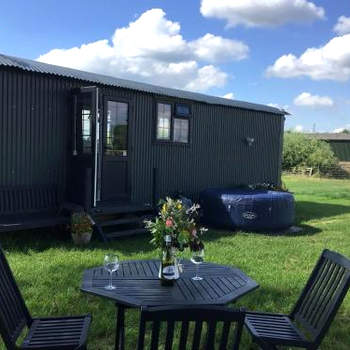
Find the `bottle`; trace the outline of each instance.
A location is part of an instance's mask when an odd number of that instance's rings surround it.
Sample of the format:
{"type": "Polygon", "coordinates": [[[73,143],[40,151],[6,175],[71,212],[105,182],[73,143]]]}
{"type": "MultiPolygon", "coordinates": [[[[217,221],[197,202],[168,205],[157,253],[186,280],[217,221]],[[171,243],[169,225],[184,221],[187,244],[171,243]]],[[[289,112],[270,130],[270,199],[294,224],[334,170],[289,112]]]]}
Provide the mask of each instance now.
{"type": "Polygon", "coordinates": [[[174,284],[175,272],[175,259],[173,254],[172,253],[171,240],[171,236],[166,234],[165,239],[165,247],[163,251],[163,254],[161,264],[161,284],[165,286],[170,286],[174,284]]]}

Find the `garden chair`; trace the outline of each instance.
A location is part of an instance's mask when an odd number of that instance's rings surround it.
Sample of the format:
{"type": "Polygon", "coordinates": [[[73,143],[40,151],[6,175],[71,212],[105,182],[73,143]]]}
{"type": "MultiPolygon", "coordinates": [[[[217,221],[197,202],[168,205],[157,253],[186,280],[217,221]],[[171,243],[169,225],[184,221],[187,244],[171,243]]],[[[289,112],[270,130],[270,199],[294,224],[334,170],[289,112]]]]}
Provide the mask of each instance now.
{"type": "Polygon", "coordinates": [[[169,350],[173,349],[173,342],[176,325],[181,326],[180,332],[179,343],[176,349],[183,350],[189,349],[196,350],[200,349],[213,350],[217,344],[219,350],[226,350],[229,338],[233,340],[233,345],[231,349],[238,350],[244,323],[244,311],[231,309],[226,307],[214,306],[199,307],[197,306],[188,307],[178,306],[171,307],[164,307],[142,308],[140,322],[137,350],[148,349],[154,350],[162,349],[169,350]],[[146,325],[151,323],[151,337],[149,346],[145,346],[146,325]],[[201,336],[204,322],[207,325],[205,337],[202,341],[205,344],[201,344],[201,336]],[[166,323],[166,331],[163,338],[160,331],[163,323],[166,323]],[[234,337],[229,336],[231,327],[234,333],[234,337]],[[217,329],[219,324],[223,324],[219,333],[217,329]],[[193,323],[194,331],[190,330],[193,323]],[[218,342],[214,343],[216,338],[218,338],[218,342]]]}
{"type": "Polygon", "coordinates": [[[91,320],[90,315],[70,317],[42,318],[32,318],[27,308],[16,283],[3,251],[0,246],[0,333],[8,350],[21,349],[41,349],[54,350],[63,349],[67,350],[74,349],[86,349],[86,343],[88,330],[91,320]],[[28,327],[27,335],[19,347],[16,343],[18,338],[23,332],[25,327],[28,327]]]}
{"type": "Polygon", "coordinates": [[[245,325],[252,337],[253,341],[257,343],[262,349],[277,349],[277,346],[289,346],[302,348],[310,350],[314,350],[318,348],[330,326],[350,286],[350,260],[339,254],[328,250],[324,250],[290,315],[277,314],[271,313],[247,312],[245,321],[245,325]]]}

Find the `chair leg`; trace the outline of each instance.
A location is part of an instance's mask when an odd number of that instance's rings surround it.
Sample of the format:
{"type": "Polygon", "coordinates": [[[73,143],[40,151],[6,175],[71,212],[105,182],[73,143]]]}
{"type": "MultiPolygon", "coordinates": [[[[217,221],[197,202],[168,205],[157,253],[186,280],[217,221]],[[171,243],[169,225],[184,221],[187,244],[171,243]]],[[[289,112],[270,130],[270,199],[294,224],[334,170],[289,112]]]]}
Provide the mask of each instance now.
{"type": "Polygon", "coordinates": [[[258,345],[260,346],[262,350],[278,350],[278,347],[272,344],[267,343],[263,342],[260,344],[258,345]]]}
{"type": "Polygon", "coordinates": [[[238,323],[235,330],[235,340],[233,348],[233,350],[239,350],[240,343],[243,329],[243,321],[242,323],[238,323]]]}

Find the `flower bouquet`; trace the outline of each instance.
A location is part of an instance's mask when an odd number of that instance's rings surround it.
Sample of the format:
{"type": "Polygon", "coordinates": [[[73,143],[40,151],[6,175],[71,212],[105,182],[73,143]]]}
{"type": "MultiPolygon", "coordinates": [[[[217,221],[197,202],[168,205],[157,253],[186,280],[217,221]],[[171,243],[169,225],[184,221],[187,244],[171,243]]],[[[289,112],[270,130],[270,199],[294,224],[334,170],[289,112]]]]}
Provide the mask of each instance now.
{"type": "Polygon", "coordinates": [[[165,246],[165,237],[170,235],[172,248],[182,251],[186,248],[188,248],[192,251],[202,250],[204,247],[201,237],[202,238],[203,233],[208,230],[198,224],[199,219],[198,211],[200,206],[198,204],[194,204],[190,207],[184,205],[180,199],[174,199],[167,197],[166,199],[160,201],[160,211],[154,220],[146,220],[145,225],[152,235],[151,243],[159,249],[163,250],[165,246]]]}

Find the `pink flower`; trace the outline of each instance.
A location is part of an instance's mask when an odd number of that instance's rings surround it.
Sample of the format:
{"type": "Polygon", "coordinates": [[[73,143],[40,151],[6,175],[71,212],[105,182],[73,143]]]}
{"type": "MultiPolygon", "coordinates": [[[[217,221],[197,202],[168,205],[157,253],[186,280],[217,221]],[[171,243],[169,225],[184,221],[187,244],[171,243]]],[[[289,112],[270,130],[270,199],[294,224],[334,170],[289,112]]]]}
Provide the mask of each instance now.
{"type": "Polygon", "coordinates": [[[172,227],[173,226],[173,222],[172,219],[168,218],[170,219],[167,219],[165,225],[166,223],[166,227],[172,227]]]}

